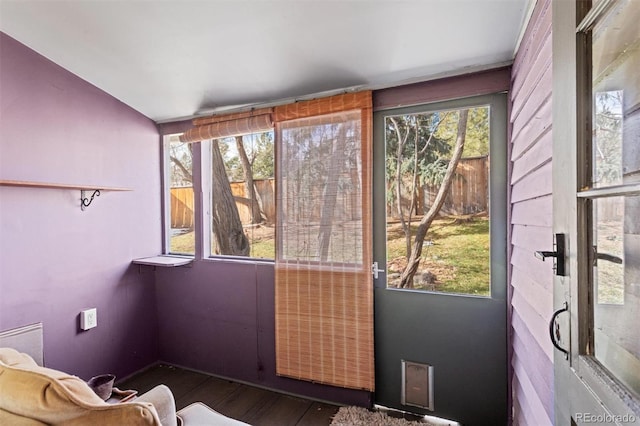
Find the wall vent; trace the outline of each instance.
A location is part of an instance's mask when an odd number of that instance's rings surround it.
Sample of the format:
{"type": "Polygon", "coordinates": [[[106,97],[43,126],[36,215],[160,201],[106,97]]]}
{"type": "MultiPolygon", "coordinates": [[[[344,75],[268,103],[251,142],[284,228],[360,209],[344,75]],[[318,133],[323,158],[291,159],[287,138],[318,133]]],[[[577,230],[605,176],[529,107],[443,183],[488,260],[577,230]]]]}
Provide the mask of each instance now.
{"type": "Polygon", "coordinates": [[[413,362],[401,360],[402,375],[401,394],[401,405],[415,406],[432,411],[434,410],[434,402],[433,381],[434,367],[427,364],[413,362]]]}

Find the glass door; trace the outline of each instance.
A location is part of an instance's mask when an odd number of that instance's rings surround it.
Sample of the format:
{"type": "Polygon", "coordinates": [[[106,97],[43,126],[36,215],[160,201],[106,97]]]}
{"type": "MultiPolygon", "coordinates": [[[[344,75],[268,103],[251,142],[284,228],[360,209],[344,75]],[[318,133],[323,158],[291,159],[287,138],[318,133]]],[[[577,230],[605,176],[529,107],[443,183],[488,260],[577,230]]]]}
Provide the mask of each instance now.
{"type": "Polygon", "coordinates": [[[382,111],[374,113],[374,246],[376,381],[376,403],[401,410],[433,415],[471,425],[482,419],[487,424],[505,424],[507,414],[506,247],[506,95],[502,94],[382,111]]]}
{"type": "MultiPolygon", "coordinates": [[[[604,1],[557,4],[553,19],[575,22],[575,81],[577,104],[574,121],[569,109],[567,115],[559,113],[563,108],[554,106],[554,161],[565,166],[554,169],[554,229],[569,236],[568,252],[569,276],[557,278],[554,299],[556,307],[567,302],[568,313],[558,315],[559,321],[554,338],[567,356],[558,351],[555,360],[556,384],[556,423],[569,425],[569,418],[575,424],[640,424],[640,258],[640,73],[640,26],[640,3],[636,1],[604,1]],[[573,148],[561,135],[573,134],[573,148]]],[[[558,96],[558,105],[566,99],[567,81],[554,71],[554,77],[563,80],[554,82],[554,102],[558,96]]],[[[554,29],[554,41],[563,39],[554,29]]]]}

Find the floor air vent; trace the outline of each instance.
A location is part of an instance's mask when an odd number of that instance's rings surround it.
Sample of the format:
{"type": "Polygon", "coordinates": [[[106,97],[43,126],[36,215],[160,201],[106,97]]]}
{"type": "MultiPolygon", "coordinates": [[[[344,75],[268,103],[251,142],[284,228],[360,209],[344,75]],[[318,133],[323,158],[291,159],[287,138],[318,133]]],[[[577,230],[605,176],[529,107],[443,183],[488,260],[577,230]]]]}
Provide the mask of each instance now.
{"type": "Polygon", "coordinates": [[[433,382],[433,366],[426,364],[418,363],[402,360],[401,363],[402,372],[401,405],[415,406],[433,411],[434,407],[433,382]]]}

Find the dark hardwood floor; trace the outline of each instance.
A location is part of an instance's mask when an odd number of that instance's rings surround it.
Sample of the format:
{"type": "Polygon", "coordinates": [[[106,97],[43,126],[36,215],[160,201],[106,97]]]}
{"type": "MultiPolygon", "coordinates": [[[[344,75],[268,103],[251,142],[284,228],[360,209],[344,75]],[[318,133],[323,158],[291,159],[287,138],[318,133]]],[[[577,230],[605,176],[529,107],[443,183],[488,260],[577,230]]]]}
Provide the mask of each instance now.
{"type": "Polygon", "coordinates": [[[157,365],[116,384],[121,389],[135,389],[141,394],[160,384],[166,384],[173,392],[178,410],[194,402],[200,401],[226,416],[237,419],[255,426],[277,426],[298,425],[311,426],[330,425],[332,416],[337,412],[339,406],[308,400],[237,383],[203,374],[166,365],[157,365]]]}

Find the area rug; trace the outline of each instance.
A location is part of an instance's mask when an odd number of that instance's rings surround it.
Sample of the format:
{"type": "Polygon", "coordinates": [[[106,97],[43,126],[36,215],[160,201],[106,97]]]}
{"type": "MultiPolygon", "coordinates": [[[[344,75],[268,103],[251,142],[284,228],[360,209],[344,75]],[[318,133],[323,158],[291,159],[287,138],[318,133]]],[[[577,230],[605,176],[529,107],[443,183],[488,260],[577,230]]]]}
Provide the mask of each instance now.
{"type": "Polygon", "coordinates": [[[381,411],[371,411],[361,407],[349,406],[351,407],[341,407],[333,418],[331,426],[421,426],[425,425],[434,426],[433,424],[425,421],[410,421],[400,418],[394,418],[381,411]]]}

